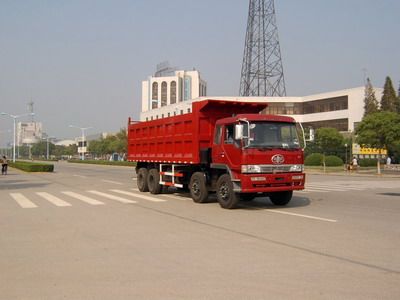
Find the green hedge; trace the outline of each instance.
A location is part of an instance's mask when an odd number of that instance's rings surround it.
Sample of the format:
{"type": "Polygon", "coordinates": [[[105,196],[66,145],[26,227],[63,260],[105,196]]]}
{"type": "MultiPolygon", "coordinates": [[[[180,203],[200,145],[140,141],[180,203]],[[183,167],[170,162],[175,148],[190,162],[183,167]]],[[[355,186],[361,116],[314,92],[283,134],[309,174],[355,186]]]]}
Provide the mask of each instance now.
{"type": "Polygon", "coordinates": [[[325,157],[325,165],[328,166],[342,166],[344,164],[343,160],[339,157],[338,156],[330,155],[325,157]]]}
{"type": "Polygon", "coordinates": [[[54,164],[40,163],[33,162],[19,161],[14,162],[9,162],[9,166],[15,168],[28,172],[53,172],[54,170],[54,164]]]}
{"type": "Polygon", "coordinates": [[[323,163],[323,155],[319,153],[311,153],[313,154],[308,155],[305,160],[305,165],[310,166],[321,166],[323,163]]]}
{"type": "Polygon", "coordinates": [[[359,159],[358,162],[359,166],[364,167],[373,167],[377,165],[377,159],[359,159]]]}
{"type": "Polygon", "coordinates": [[[69,163],[82,163],[89,164],[106,165],[125,166],[136,166],[136,162],[122,161],[117,161],[99,160],[68,160],[69,163]]]}

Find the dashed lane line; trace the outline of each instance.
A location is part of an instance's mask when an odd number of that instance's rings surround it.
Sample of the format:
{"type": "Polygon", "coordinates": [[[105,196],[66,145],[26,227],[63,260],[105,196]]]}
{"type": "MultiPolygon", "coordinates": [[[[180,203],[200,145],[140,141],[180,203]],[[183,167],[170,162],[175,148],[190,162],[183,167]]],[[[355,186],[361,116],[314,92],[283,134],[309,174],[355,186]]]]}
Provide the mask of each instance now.
{"type": "Polygon", "coordinates": [[[71,206],[71,204],[57,197],[46,192],[36,192],[36,194],[50,202],[55,205],[59,207],[62,207],[71,206]]]}
{"type": "Polygon", "coordinates": [[[60,193],[62,193],[73,198],[77,199],[92,205],[104,205],[104,203],[95,199],[70,191],[63,191],[60,193]]]}
{"type": "Polygon", "coordinates": [[[37,208],[37,205],[35,204],[23,195],[24,194],[18,193],[10,193],[10,196],[23,208],[37,208]]]}
{"type": "Polygon", "coordinates": [[[265,211],[267,211],[267,212],[283,214],[288,215],[299,217],[307,218],[309,219],[313,219],[321,221],[330,222],[334,223],[338,221],[337,220],[324,218],[313,216],[301,214],[287,212],[279,210],[271,209],[265,211]]]}
{"type": "Polygon", "coordinates": [[[101,192],[93,190],[91,190],[87,192],[100,196],[113,200],[118,201],[122,203],[128,204],[129,203],[137,203],[137,201],[130,200],[117,196],[101,192]]]}

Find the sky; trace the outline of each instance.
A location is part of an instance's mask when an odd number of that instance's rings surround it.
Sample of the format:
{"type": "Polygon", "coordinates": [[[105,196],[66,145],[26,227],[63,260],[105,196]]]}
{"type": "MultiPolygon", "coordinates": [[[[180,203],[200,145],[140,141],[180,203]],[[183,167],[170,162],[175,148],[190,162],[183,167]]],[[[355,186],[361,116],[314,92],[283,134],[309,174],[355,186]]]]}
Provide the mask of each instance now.
{"type": "MultiPolygon", "coordinates": [[[[27,113],[27,102],[34,101],[35,120],[42,122],[44,131],[50,136],[61,138],[74,138],[81,134],[80,130],[68,126],[93,127],[86,133],[115,132],[126,126],[128,117],[138,120],[141,107],[141,82],[154,74],[157,64],[168,60],[172,66],[188,70],[196,68],[207,82],[207,96],[238,96],[248,12],[248,0],[116,0],[112,1],[100,0],[0,0],[0,111],[16,115],[27,113]]],[[[332,1],[310,0],[275,0],[276,14],[286,87],[288,96],[302,96],[362,86],[366,77],[370,77],[374,86],[382,88],[386,76],[390,76],[397,91],[400,79],[400,0],[338,0],[332,1]]],[[[12,119],[6,116],[0,116],[0,146],[12,140],[12,119]]],[[[29,121],[25,116],[20,121],[29,121]]]]}

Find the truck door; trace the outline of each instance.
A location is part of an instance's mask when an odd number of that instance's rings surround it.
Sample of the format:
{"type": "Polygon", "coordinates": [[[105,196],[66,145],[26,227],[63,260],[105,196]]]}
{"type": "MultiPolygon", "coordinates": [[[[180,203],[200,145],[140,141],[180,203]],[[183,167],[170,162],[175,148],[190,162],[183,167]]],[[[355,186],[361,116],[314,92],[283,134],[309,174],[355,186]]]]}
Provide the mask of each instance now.
{"type": "Polygon", "coordinates": [[[241,161],[241,154],[240,141],[234,140],[234,125],[232,124],[223,126],[221,125],[217,126],[216,131],[213,148],[212,154],[213,162],[216,163],[228,165],[232,169],[240,169],[241,161]]]}

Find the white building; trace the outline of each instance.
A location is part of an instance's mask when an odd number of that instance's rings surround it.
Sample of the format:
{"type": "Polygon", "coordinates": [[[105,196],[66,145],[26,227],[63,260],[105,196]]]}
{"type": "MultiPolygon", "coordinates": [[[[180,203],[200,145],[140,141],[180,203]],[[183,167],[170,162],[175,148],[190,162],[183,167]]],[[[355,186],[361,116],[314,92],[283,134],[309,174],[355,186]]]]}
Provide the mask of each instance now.
{"type": "MultiPolygon", "coordinates": [[[[257,102],[267,102],[268,106],[264,113],[292,116],[297,121],[302,123],[304,127],[309,127],[315,129],[322,127],[332,127],[337,129],[342,132],[346,132],[353,131],[357,125],[362,119],[364,111],[365,86],[355,88],[318,94],[301,97],[201,97],[191,100],[175,103],[168,104],[158,108],[149,109],[147,98],[142,98],[142,112],[139,119],[143,121],[156,119],[190,112],[192,102],[209,99],[220,100],[257,102]]],[[[381,99],[383,89],[375,89],[375,94],[377,99],[381,99]]],[[[143,92],[148,91],[144,85],[143,92]]]]}
{"type": "Polygon", "coordinates": [[[16,131],[17,137],[17,146],[20,146],[26,144],[33,144],[39,142],[42,138],[43,133],[42,128],[42,123],[38,122],[18,122],[16,131]]]}
{"type": "Polygon", "coordinates": [[[150,76],[147,80],[142,82],[142,112],[150,111],[156,109],[167,107],[167,106],[177,104],[194,99],[208,95],[207,94],[207,85],[205,81],[201,79],[199,71],[195,70],[191,71],[176,71],[170,76],[150,76]]]}

